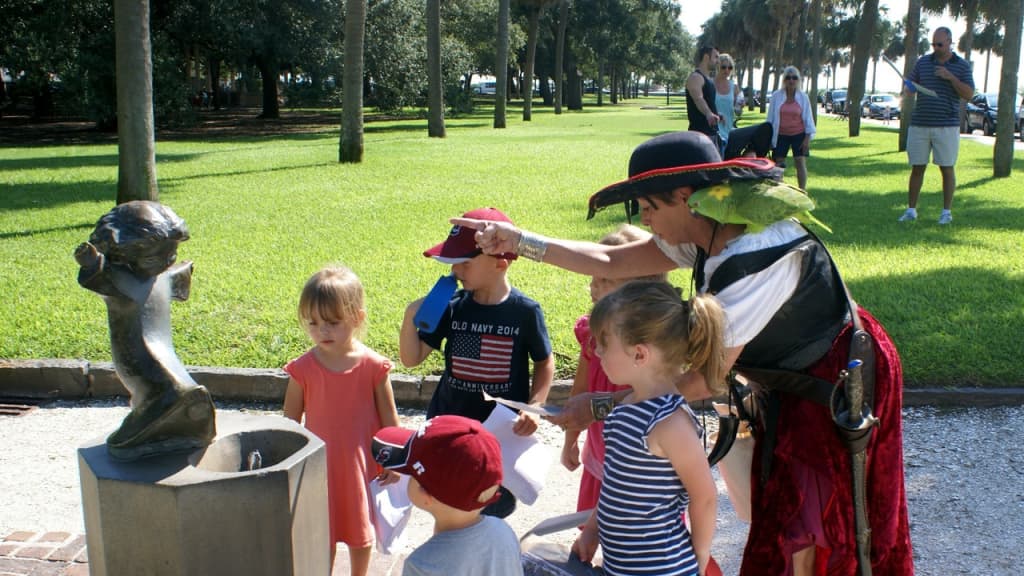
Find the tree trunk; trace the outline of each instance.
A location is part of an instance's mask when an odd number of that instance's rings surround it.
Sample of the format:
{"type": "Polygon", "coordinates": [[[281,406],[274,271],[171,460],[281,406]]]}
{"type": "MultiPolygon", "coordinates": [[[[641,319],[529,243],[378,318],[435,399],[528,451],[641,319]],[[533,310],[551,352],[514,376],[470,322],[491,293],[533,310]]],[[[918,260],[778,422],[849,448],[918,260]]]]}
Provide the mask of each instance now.
{"type": "Polygon", "coordinates": [[[364,151],[363,98],[363,77],[365,26],[367,4],[365,0],[347,0],[345,7],[344,41],[343,98],[341,136],[339,146],[339,163],[361,163],[364,151]]]}
{"type": "Polygon", "coordinates": [[[986,53],[986,59],[984,80],[983,87],[983,92],[988,92],[987,86],[989,77],[990,65],[990,61],[992,50],[988,50],[986,53]]]}
{"type": "Polygon", "coordinates": [[[225,104],[222,100],[223,96],[220,84],[221,64],[219,57],[213,56],[209,56],[209,62],[210,74],[212,86],[212,106],[214,110],[219,110],[225,104]]]}
{"type": "Polygon", "coordinates": [[[872,80],[871,89],[870,93],[872,94],[876,92],[876,88],[877,68],[878,58],[872,58],[872,80]]]}
{"type": "Polygon", "coordinates": [[[428,96],[428,137],[445,138],[445,131],[443,81],[441,58],[441,31],[440,0],[427,0],[426,5],[427,48],[428,96]]]}
{"type": "Polygon", "coordinates": [[[993,177],[1010,177],[1012,170],[1014,147],[1013,137],[1014,131],[1013,120],[1017,102],[1018,71],[1022,42],[1022,28],[1024,28],[1024,0],[1009,0],[1006,6],[1006,19],[1003,56],[998,104],[997,135],[994,150],[993,177]]]}
{"type": "Polygon", "coordinates": [[[524,103],[523,108],[523,121],[531,121],[532,117],[532,106],[535,60],[541,7],[531,7],[528,19],[528,29],[524,75],[522,90],[524,103]]]}
{"type": "Polygon", "coordinates": [[[818,108],[817,104],[818,82],[818,78],[820,74],[821,38],[822,29],[821,14],[821,4],[822,0],[812,0],[810,15],[813,35],[811,53],[811,65],[812,85],[810,97],[812,103],[814,103],[812,110],[812,115],[816,125],[818,121],[818,108]]]}
{"type": "MultiPolygon", "coordinates": [[[[908,6],[906,35],[904,41],[904,68],[903,73],[904,77],[910,76],[918,58],[917,46],[919,39],[919,30],[921,14],[922,0],[909,0],[908,6]]],[[[898,148],[900,152],[906,151],[907,139],[907,134],[914,108],[916,95],[904,92],[901,102],[900,125],[900,130],[898,148]]]]}
{"type": "Polygon", "coordinates": [[[158,190],[155,163],[154,124],[152,88],[152,67],[149,0],[116,0],[114,4],[115,14],[116,80],[118,131],[118,171],[117,204],[135,200],[158,200],[158,190]]]}
{"type": "Polygon", "coordinates": [[[276,57],[270,55],[266,55],[259,59],[258,63],[262,79],[262,112],[258,117],[266,119],[274,119],[279,118],[278,89],[278,65],[276,57]]]}
{"type": "Polygon", "coordinates": [[[597,106],[603,106],[603,87],[604,65],[603,58],[599,57],[598,60],[596,84],[597,96],[597,106]]]}
{"type": "Polygon", "coordinates": [[[506,114],[508,83],[509,24],[510,16],[510,0],[498,0],[498,24],[495,71],[496,77],[495,104],[493,128],[506,128],[506,114]]]}
{"type": "Polygon", "coordinates": [[[574,63],[568,70],[566,82],[568,87],[566,95],[567,97],[567,107],[571,110],[583,110],[583,95],[582,76],[574,63]]]}
{"type": "Polygon", "coordinates": [[[878,19],[878,10],[879,0],[866,0],[863,5],[860,18],[857,24],[856,41],[850,73],[850,89],[847,95],[846,108],[850,138],[859,136],[860,122],[860,103],[864,93],[871,40],[874,35],[878,19]]]}
{"type": "Polygon", "coordinates": [[[555,65],[555,82],[554,113],[559,116],[562,112],[562,107],[564,99],[565,77],[564,66],[565,41],[567,25],[569,0],[561,0],[559,7],[559,19],[556,42],[555,65]]]}

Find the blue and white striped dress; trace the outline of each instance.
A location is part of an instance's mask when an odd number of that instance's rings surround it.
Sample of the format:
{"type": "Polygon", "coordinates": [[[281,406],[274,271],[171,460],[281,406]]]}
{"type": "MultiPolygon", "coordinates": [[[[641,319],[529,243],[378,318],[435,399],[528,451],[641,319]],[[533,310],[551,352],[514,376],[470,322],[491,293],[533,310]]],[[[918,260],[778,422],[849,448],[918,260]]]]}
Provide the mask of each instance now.
{"type": "Polygon", "coordinates": [[[699,434],[704,433],[682,396],[671,394],[616,407],[605,421],[604,432],[606,451],[603,482],[598,503],[597,514],[599,537],[603,552],[605,573],[611,575],[655,575],[660,576],[697,575],[699,571],[689,532],[681,518],[689,501],[689,496],[669,460],[651,455],[647,443],[648,435],[657,423],[682,408],[693,419],[699,434]]]}

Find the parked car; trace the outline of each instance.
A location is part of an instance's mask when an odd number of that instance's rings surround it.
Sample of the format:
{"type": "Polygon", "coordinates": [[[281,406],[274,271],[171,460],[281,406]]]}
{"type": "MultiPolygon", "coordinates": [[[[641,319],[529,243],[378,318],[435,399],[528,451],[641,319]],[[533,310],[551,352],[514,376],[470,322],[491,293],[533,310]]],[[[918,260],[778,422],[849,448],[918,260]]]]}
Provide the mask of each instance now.
{"type": "Polygon", "coordinates": [[[847,91],[845,90],[833,90],[831,97],[831,106],[826,105],[827,110],[834,114],[842,115],[845,114],[847,91]]]}
{"type": "Polygon", "coordinates": [[[890,119],[898,119],[900,116],[900,101],[894,96],[890,94],[874,94],[865,98],[865,102],[862,106],[862,117],[876,118],[883,119],[888,106],[890,119]]]}
{"type": "Polygon", "coordinates": [[[1024,141],[1024,97],[1022,100],[1018,109],[1017,113],[1018,131],[1021,141],[1024,141]]]}
{"type": "MultiPolygon", "coordinates": [[[[966,106],[967,118],[967,132],[969,133],[976,129],[981,129],[988,136],[994,136],[996,129],[998,98],[998,93],[977,94],[969,100],[966,106]]],[[[1014,124],[1019,131],[1021,123],[1021,110],[1017,109],[1015,113],[1014,124]]]]}

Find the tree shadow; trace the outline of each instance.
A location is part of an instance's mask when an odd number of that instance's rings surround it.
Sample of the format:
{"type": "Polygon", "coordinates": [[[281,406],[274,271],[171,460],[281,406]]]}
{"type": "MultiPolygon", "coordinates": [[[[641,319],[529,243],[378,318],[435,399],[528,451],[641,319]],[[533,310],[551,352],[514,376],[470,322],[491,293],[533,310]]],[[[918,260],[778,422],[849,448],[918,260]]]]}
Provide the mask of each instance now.
{"type": "Polygon", "coordinates": [[[80,181],[72,183],[40,182],[25,184],[0,184],[0,212],[28,209],[38,210],[76,203],[92,203],[109,202],[112,206],[116,197],[116,183],[111,181],[80,181]]]}
{"type": "Polygon", "coordinates": [[[23,230],[11,232],[0,233],[0,240],[14,238],[21,238],[47,234],[55,232],[62,232],[78,230],[90,230],[94,228],[95,223],[81,223],[77,224],[71,224],[63,226],[52,227],[32,230],[23,230]]]}

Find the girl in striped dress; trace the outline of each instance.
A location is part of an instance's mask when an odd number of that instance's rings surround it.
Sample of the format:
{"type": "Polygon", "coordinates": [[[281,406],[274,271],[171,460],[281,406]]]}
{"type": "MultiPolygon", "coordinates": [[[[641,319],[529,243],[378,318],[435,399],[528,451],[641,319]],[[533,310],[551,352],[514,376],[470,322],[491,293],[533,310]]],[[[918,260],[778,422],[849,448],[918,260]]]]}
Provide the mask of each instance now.
{"type": "Polygon", "coordinates": [[[710,548],[716,520],[717,493],[701,440],[703,430],[674,384],[686,367],[701,372],[708,382],[721,383],[725,364],[723,337],[724,315],[712,296],[700,295],[683,302],[674,288],[665,283],[637,281],[629,283],[598,301],[591,316],[591,329],[602,366],[612,383],[629,385],[633,390],[605,421],[604,436],[606,450],[603,481],[597,507],[572,548],[584,563],[591,561],[600,543],[604,559],[603,568],[607,575],[704,575],[710,556],[710,548]],[[690,527],[680,520],[686,510],[690,527]]]}

